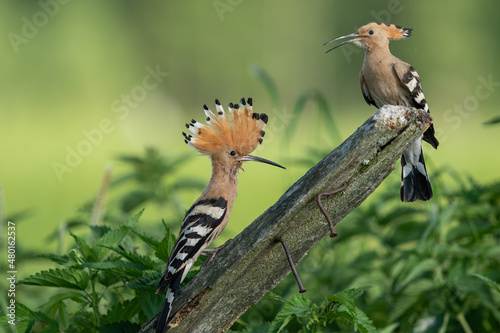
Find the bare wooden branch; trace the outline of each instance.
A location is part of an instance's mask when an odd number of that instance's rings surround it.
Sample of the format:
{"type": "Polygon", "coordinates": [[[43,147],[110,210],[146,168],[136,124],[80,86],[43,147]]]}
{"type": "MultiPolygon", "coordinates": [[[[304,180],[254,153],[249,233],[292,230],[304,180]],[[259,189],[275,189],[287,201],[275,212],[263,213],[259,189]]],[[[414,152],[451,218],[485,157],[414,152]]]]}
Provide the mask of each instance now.
{"type": "MultiPolygon", "coordinates": [[[[329,232],[329,227],[315,200],[319,193],[332,190],[348,184],[344,191],[322,199],[323,204],[335,225],[365,200],[392,171],[405,148],[422,134],[432,121],[430,114],[421,110],[396,106],[384,106],[361,126],[343,143],[309,171],[283,194],[279,200],[229,243],[180,293],[173,304],[173,311],[177,313],[168,332],[223,332],[230,328],[234,321],[291,272],[281,244],[276,239],[281,238],[287,242],[294,262],[299,263],[311,248],[329,232]]],[[[151,332],[155,319],[144,325],[139,332],[151,332]]]]}

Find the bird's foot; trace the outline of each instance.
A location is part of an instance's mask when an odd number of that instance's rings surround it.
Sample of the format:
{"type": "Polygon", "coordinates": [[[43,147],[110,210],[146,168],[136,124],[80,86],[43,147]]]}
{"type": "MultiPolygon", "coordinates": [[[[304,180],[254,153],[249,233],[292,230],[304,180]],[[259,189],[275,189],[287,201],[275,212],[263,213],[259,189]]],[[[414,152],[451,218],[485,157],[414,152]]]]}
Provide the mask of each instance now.
{"type": "Polygon", "coordinates": [[[200,255],[207,257],[207,260],[202,264],[202,268],[203,267],[212,261],[217,253],[225,247],[226,247],[231,240],[228,240],[222,245],[218,247],[214,248],[206,248],[202,251],[200,255]],[[212,253],[207,253],[210,252],[212,253]]]}

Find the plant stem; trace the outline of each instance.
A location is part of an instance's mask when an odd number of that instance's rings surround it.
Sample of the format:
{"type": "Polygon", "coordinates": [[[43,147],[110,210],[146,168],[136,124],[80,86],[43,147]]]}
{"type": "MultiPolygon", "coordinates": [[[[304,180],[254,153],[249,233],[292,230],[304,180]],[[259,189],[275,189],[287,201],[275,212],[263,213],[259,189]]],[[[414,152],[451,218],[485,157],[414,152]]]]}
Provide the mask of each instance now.
{"type": "Polygon", "coordinates": [[[464,331],[464,332],[469,333],[474,333],[468,324],[468,323],[465,317],[463,312],[461,312],[456,315],[457,319],[460,323],[464,331]]]}

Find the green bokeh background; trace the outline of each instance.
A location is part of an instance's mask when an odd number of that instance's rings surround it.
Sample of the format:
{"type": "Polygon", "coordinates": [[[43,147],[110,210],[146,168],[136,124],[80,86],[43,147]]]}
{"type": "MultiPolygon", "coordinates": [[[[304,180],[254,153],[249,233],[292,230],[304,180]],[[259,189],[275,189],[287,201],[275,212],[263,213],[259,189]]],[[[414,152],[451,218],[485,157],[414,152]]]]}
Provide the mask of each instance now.
{"type": "MultiPolygon", "coordinates": [[[[0,3],[0,24],[3,36],[0,54],[1,82],[0,97],[0,184],[2,188],[4,216],[28,210],[30,214],[17,226],[17,236],[29,250],[48,252],[56,247],[45,238],[84,202],[96,195],[107,163],[113,163],[113,175],[119,175],[124,167],[114,159],[120,154],[140,154],[146,146],[155,146],[165,155],[193,154],[193,158],[180,173],[208,181],[211,163],[186,146],[181,135],[185,122],[203,118],[202,104],[212,105],[216,97],[224,104],[245,97],[254,97],[254,111],[267,113],[270,117],[266,138],[255,154],[286,165],[287,171],[267,166],[248,163],[240,176],[239,195],[234,208],[231,222],[218,241],[219,245],[234,236],[277,200],[284,191],[308,169],[302,165],[291,163],[289,159],[307,156],[307,147],[335,148],[330,129],[318,122],[316,106],[309,104],[291,143],[283,139],[291,113],[299,95],[310,88],[318,89],[326,97],[343,141],[376,110],[365,103],[360,91],[358,75],[363,57],[362,50],[348,46],[327,54],[323,43],[334,37],[354,32],[357,27],[372,21],[390,22],[414,29],[411,39],[391,43],[392,53],[415,66],[419,72],[441,145],[437,151],[424,147],[429,171],[450,166],[483,182],[498,180],[500,128],[482,123],[500,114],[499,20],[500,3],[459,0],[453,2],[391,1],[273,1],[225,0],[188,2],[172,1],[46,1],[10,1],[0,3]],[[68,148],[75,149],[88,140],[83,132],[97,129],[105,118],[111,127],[72,170],[57,177],[53,163],[66,164],[68,148]],[[125,116],[116,107],[125,105],[122,98],[138,92],[149,67],[169,74],[158,85],[136,101],[125,116]],[[251,73],[256,64],[266,70],[274,80],[281,96],[282,106],[275,109],[266,87],[251,73]],[[482,80],[495,82],[488,88],[483,87],[482,80]]],[[[185,210],[199,196],[199,190],[185,195],[185,210]]],[[[180,222],[169,221],[170,212],[160,212],[177,232],[180,222]]],[[[145,211],[142,221],[159,214],[151,209],[145,211]]],[[[399,164],[391,177],[399,178],[399,164]]]]}

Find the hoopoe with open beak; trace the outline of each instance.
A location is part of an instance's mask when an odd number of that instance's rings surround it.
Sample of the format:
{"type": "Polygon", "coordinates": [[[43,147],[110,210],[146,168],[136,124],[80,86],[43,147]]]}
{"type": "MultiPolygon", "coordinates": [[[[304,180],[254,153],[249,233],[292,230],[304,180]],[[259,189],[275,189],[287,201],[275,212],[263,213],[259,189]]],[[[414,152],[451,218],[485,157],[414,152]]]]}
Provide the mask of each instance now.
{"type": "MultiPolygon", "coordinates": [[[[386,104],[406,106],[418,108],[429,112],[429,108],[421,88],[419,75],[412,66],[392,55],[389,49],[389,40],[396,40],[405,39],[410,36],[412,29],[390,24],[370,23],[359,28],[356,32],[330,40],[326,44],[344,38],[353,37],[353,39],[344,42],[327,51],[328,52],[347,43],[353,43],[365,49],[363,65],[360,75],[361,89],[366,102],[379,108],[386,104]]],[[[431,124],[424,134],[409,146],[403,154],[401,160],[402,168],[401,201],[406,202],[412,202],[416,200],[429,200],[433,195],[430,181],[426,169],[422,147],[422,138],[436,149],[439,143],[435,136],[434,126],[431,124]]]]}
{"type": "Polygon", "coordinates": [[[206,248],[222,231],[227,225],[237,192],[238,173],[244,161],[254,161],[261,162],[284,168],[280,165],[265,159],[249,155],[253,151],[262,143],[268,118],[266,114],[253,113],[252,106],[252,98],[247,100],[241,99],[241,105],[229,103],[229,111],[226,113],[217,99],[215,114],[205,105],[203,106],[206,117],[207,126],[194,120],[185,125],[193,134],[182,133],[186,143],[200,153],[211,158],[212,166],[212,172],[210,181],[204,191],[187,212],[182,224],[179,236],[169,257],[165,272],[157,287],[156,294],[160,293],[167,289],[166,298],[158,318],[155,332],[162,333],[169,321],[169,317],[175,294],[188,272],[199,256],[206,248]]]}

